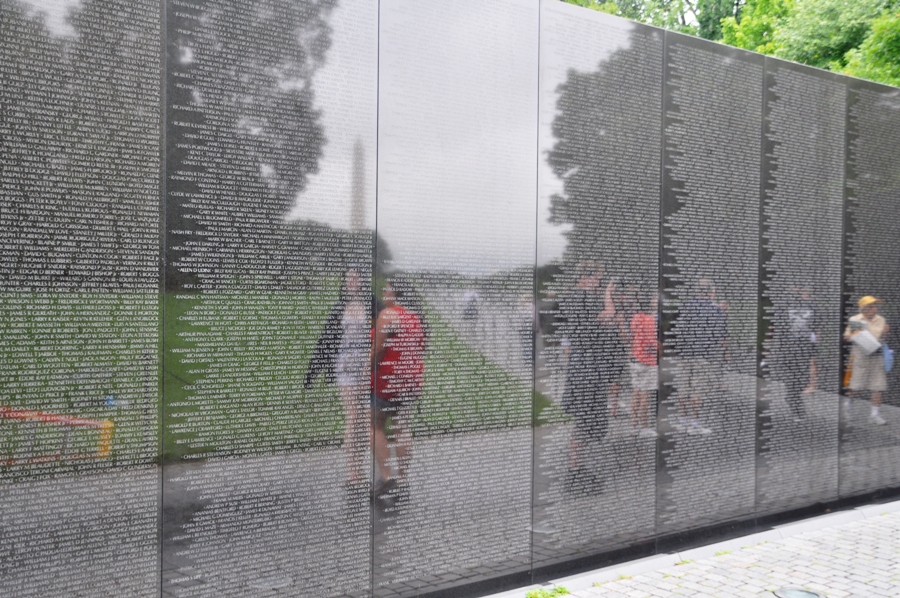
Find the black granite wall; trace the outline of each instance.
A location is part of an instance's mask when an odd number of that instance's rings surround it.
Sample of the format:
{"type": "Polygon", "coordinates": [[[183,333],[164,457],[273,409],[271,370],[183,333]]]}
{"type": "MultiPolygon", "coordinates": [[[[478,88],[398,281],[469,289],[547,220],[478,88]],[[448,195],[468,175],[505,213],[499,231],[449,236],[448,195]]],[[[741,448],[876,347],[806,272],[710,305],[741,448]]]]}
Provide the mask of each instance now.
{"type": "Polygon", "coordinates": [[[617,558],[663,551],[673,542],[762,525],[771,516],[900,486],[900,380],[883,369],[882,352],[865,360],[842,336],[863,295],[879,299],[870,327],[892,346],[899,326],[900,91],[642,25],[550,0],[447,1],[339,0],[2,0],[0,47],[0,587],[3,596],[365,596],[480,595],[617,558]]]}

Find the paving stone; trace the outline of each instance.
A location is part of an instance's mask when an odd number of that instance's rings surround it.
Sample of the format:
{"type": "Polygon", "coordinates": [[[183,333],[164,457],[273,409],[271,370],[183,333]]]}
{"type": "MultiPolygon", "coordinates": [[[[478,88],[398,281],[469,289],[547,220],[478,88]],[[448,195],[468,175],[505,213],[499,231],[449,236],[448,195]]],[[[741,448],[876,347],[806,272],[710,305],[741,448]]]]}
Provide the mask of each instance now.
{"type": "Polygon", "coordinates": [[[829,598],[895,598],[900,596],[900,510],[873,518],[860,519],[806,532],[784,539],[746,546],[724,554],[605,583],[600,587],[574,592],[574,598],[639,598],[671,596],[730,598],[773,598],[772,590],[786,586],[806,587],[825,594],[829,598]]]}

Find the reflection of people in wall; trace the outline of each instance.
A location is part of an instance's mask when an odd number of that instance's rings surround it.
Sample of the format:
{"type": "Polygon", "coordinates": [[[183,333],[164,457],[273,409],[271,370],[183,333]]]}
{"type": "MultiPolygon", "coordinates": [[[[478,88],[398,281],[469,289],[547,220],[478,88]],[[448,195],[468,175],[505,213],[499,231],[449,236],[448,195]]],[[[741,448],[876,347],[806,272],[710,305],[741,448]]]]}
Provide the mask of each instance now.
{"type": "Polygon", "coordinates": [[[463,304],[463,320],[467,322],[473,323],[478,320],[480,298],[477,292],[473,289],[467,289],[464,293],[462,298],[463,304]]]}
{"type": "Polygon", "coordinates": [[[531,362],[533,355],[533,343],[536,320],[534,302],[530,294],[520,295],[514,315],[515,326],[519,340],[521,350],[522,360],[526,362],[531,362]]]}
{"type": "Polygon", "coordinates": [[[686,304],[679,316],[676,325],[676,336],[682,359],[682,381],[679,385],[678,419],[675,426],[691,434],[710,434],[711,430],[701,425],[699,418],[700,407],[722,383],[724,371],[723,364],[727,354],[727,324],[725,312],[728,304],[716,302],[716,289],[711,280],[703,278],[697,281],[695,295],[686,304]]]}
{"type": "Polygon", "coordinates": [[[543,343],[546,345],[559,342],[556,338],[559,318],[559,303],[555,291],[548,291],[543,299],[540,303],[538,319],[539,331],[543,338],[543,343]]]}
{"type": "Polygon", "coordinates": [[[560,328],[565,338],[564,343],[568,357],[568,363],[565,388],[562,401],[562,408],[573,417],[575,424],[569,447],[569,475],[572,480],[583,479],[594,481],[591,474],[583,467],[583,450],[588,442],[599,442],[604,436],[608,428],[607,395],[609,385],[607,336],[609,328],[614,325],[615,310],[612,301],[612,290],[611,285],[601,297],[599,288],[603,270],[599,264],[585,262],[577,266],[577,286],[563,300],[560,307],[561,315],[560,328]]]}
{"type": "Polygon", "coordinates": [[[631,383],[632,388],[631,411],[632,425],[642,437],[653,438],[658,435],[650,417],[649,398],[658,388],[658,356],[659,346],[657,332],[658,295],[654,292],[644,299],[639,311],[631,318],[630,324],[632,361],[630,365],[631,383]]]}
{"type": "MultiPolygon", "coordinates": [[[[877,425],[884,425],[886,422],[880,414],[880,406],[882,399],[882,394],[887,388],[883,353],[880,349],[869,354],[860,342],[863,337],[855,338],[866,330],[879,343],[890,330],[884,318],[877,313],[880,300],[872,296],[864,296],[858,302],[860,313],[850,318],[843,336],[845,340],[852,343],[850,368],[851,368],[850,390],[852,395],[858,395],[864,391],[869,391],[871,396],[869,421],[877,425]]],[[[850,396],[844,402],[845,417],[849,416],[850,396]]]]}
{"type": "Polygon", "coordinates": [[[810,370],[814,362],[816,345],[818,337],[814,306],[808,289],[804,287],[796,290],[796,296],[790,306],[782,316],[778,327],[781,332],[774,361],[781,380],[785,386],[785,399],[796,422],[805,417],[803,395],[810,379],[810,370]]]}
{"type": "Polygon", "coordinates": [[[374,443],[376,463],[382,480],[375,490],[375,497],[393,497],[396,491],[404,492],[410,453],[411,438],[410,421],[415,403],[421,395],[424,377],[424,361],[426,345],[426,329],[423,319],[421,303],[416,292],[406,278],[395,274],[385,286],[382,295],[384,306],[376,319],[372,358],[375,365],[372,401],[374,412],[374,443]],[[396,476],[392,475],[389,440],[393,441],[396,457],[396,476]],[[389,438],[386,428],[388,417],[391,421],[389,438]]]}
{"type": "Polygon", "coordinates": [[[614,277],[605,286],[604,304],[613,303],[613,314],[604,322],[608,325],[604,342],[607,348],[606,355],[606,365],[609,382],[609,388],[608,397],[612,416],[616,416],[620,407],[624,409],[625,405],[621,400],[621,384],[629,359],[627,345],[627,341],[630,337],[629,325],[631,316],[636,310],[634,304],[636,300],[636,289],[632,287],[623,288],[614,277]]]}
{"type": "Polygon", "coordinates": [[[369,435],[366,404],[370,382],[370,363],[369,358],[371,321],[369,311],[371,293],[368,285],[360,275],[360,269],[352,268],[345,272],[338,301],[332,307],[316,345],[305,378],[304,387],[309,389],[318,375],[323,374],[327,382],[338,385],[345,416],[344,450],[346,455],[349,485],[366,484],[362,468],[369,435]]]}
{"type": "Polygon", "coordinates": [[[809,306],[813,313],[812,315],[813,329],[810,338],[812,347],[809,365],[809,381],[806,387],[803,391],[803,394],[808,394],[817,390],[817,379],[818,371],[816,357],[819,345],[819,339],[821,336],[821,322],[816,315],[816,311],[811,292],[809,287],[801,287],[800,294],[801,303],[805,306],[809,306]]]}

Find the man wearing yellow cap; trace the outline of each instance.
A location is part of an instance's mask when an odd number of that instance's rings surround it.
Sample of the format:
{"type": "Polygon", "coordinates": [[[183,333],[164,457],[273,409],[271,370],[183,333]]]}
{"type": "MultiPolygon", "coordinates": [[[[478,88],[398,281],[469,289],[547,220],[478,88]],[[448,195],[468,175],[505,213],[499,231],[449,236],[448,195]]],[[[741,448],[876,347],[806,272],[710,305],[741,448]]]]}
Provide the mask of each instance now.
{"type": "MultiPolygon", "coordinates": [[[[877,425],[882,425],[886,423],[879,413],[882,395],[887,388],[883,354],[880,350],[868,355],[859,344],[854,343],[851,350],[851,369],[850,390],[854,395],[866,390],[871,392],[871,409],[869,421],[877,425]]],[[[889,326],[883,317],[877,314],[880,300],[872,296],[864,296],[858,302],[860,313],[850,318],[850,322],[843,335],[845,340],[849,341],[863,330],[867,330],[879,342],[889,330],[889,326]]],[[[845,414],[849,414],[849,398],[844,402],[845,414]]]]}

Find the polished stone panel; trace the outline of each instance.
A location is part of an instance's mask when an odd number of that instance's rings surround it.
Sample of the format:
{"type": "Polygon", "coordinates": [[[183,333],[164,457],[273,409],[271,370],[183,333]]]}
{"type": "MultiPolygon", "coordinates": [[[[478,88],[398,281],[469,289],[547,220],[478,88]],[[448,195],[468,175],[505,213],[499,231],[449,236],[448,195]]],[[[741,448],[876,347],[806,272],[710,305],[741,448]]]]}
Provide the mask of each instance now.
{"type": "Polygon", "coordinates": [[[248,596],[383,597],[480,595],[560,577],[574,570],[694,543],[900,484],[900,368],[880,380],[882,353],[865,360],[842,335],[862,296],[873,295],[888,326],[899,326],[900,90],[786,62],[551,0],[2,0],[0,15],[0,594],[15,596],[248,596]]]}
{"type": "Polygon", "coordinates": [[[301,596],[363,595],[369,592],[371,575],[370,453],[368,400],[372,265],[374,246],[377,56],[377,3],[368,1],[343,5],[306,1],[171,0],[167,12],[167,257],[163,544],[164,591],[173,596],[245,596],[252,590],[276,589],[301,596]]]}
{"type": "Polygon", "coordinates": [[[540,184],[538,234],[538,283],[539,331],[536,342],[536,406],[533,543],[535,568],[626,546],[654,535],[655,521],[657,345],[656,304],[658,281],[663,32],[600,13],[589,13],[559,2],[542,3],[541,26],[540,184]]]}
{"type": "MultiPolygon", "coordinates": [[[[882,301],[877,310],[891,328],[881,339],[890,345],[896,346],[900,296],[897,283],[900,265],[897,260],[900,214],[897,209],[900,186],[897,175],[900,159],[896,147],[900,126],[900,90],[863,81],[851,80],[849,86],[847,121],[844,274],[844,322],[860,312],[857,303],[862,296],[874,296],[882,301]]],[[[849,399],[842,406],[841,423],[840,494],[846,496],[900,484],[900,444],[897,439],[897,431],[900,427],[895,407],[900,391],[896,368],[887,377],[887,389],[882,398],[889,406],[880,408],[880,415],[887,423],[879,426],[871,416],[871,385],[863,384],[859,392],[845,392],[849,399]]],[[[845,343],[845,367],[853,368],[849,343],[845,343]]]]}
{"type": "Polygon", "coordinates": [[[158,468],[160,335],[160,164],[162,132],[160,113],[160,4],[154,0],[64,3],[37,12],[31,3],[11,0],[0,5],[0,107],[0,404],[0,596],[159,595],[158,524],[160,478],[158,468]]]}
{"type": "Polygon", "coordinates": [[[837,499],[837,424],[840,386],[841,256],[846,95],[846,82],[839,76],[773,59],[766,60],[763,178],[763,205],[761,219],[759,400],[758,407],[757,512],[766,513],[837,499]]]}
{"type": "Polygon", "coordinates": [[[662,289],[664,296],[662,315],[663,343],[660,416],[663,434],[660,443],[657,515],[659,533],[673,532],[751,516],[755,509],[756,362],[758,247],[763,68],[763,57],[679,34],[666,33],[665,148],[663,167],[662,289]]]}
{"type": "MultiPolygon", "coordinates": [[[[376,418],[376,477],[396,479],[396,486],[374,500],[374,590],[376,596],[413,595],[519,574],[525,582],[531,559],[530,539],[533,282],[537,147],[538,6],[535,2],[512,0],[485,3],[475,0],[429,3],[408,0],[381,2],[379,68],[378,247],[378,295],[388,314],[397,313],[383,289],[388,285],[397,293],[397,303],[426,329],[424,347],[407,349],[412,364],[424,360],[424,378],[407,389],[409,397],[393,416],[390,430],[376,418]],[[383,459],[377,445],[382,429],[398,437],[393,451],[383,459]]],[[[390,365],[376,355],[378,377],[390,365]]],[[[383,317],[376,321],[376,354],[383,317]]]]}

